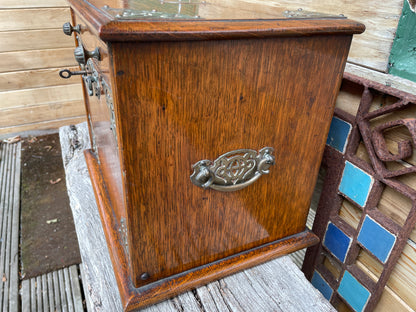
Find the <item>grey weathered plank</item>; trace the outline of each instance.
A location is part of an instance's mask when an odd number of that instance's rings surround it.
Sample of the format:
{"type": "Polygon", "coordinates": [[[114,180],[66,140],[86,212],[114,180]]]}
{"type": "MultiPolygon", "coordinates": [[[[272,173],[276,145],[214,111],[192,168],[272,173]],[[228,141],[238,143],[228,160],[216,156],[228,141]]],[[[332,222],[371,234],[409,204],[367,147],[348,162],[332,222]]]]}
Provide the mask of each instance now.
{"type": "MultiPolygon", "coordinates": [[[[21,304],[22,312],[29,312],[30,310],[30,296],[22,296],[22,300],[21,304]]],[[[26,280],[22,281],[22,286],[21,290],[22,294],[25,293],[30,293],[30,280],[26,280]]]]}
{"type": "Polygon", "coordinates": [[[72,295],[72,291],[71,289],[69,272],[68,268],[64,268],[63,271],[64,283],[65,291],[65,295],[67,300],[68,312],[74,312],[73,300],[72,295]]]}
{"type": "Polygon", "coordinates": [[[18,311],[19,304],[18,291],[19,287],[18,264],[19,217],[20,215],[20,176],[21,142],[11,144],[3,143],[0,146],[1,151],[0,156],[0,229],[1,236],[0,251],[0,276],[1,280],[0,287],[0,306],[3,311],[18,311]]]}
{"type": "Polygon", "coordinates": [[[62,306],[61,304],[59,284],[58,275],[57,271],[53,271],[52,273],[53,289],[54,298],[55,306],[55,310],[60,311],[62,310],[62,306]]]}
{"type": "MultiPolygon", "coordinates": [[[[335,311],[331,305],[322,296],[306,279],[289,257],[282,257],[272,261],[230,276],[160,303],[141,310],[143,312],[176,312],[215,311],[219,312],[230,311],[260,311],[264,312],[291,311],[335,311]]],[[[67,186],[76,229],[79,240],[81,256],[83,261],[82,278],[88,307],[90,311],[121,311],[121,303],[98,211],[96,206],[92,188],[82,151],[89,146],[87,125],[84,123],[76,126],[76,130],[72,130],[68,127],[60,128],[60,137],[66,175],[67,186]],[[74,149],[71,144],[71,140],[77,136],[81,149],[74,149]]]]}
{"type": "Polygon", "coordinates": [[[54,311],[65,312],[63,311],[74,312],[84,312],[80,284],[78,273],[77,265],[74,265],[68,268],[65,268],[30,279],[22,281],[21,298],[23,312],[36,311],[41,312],[54,311]]]}
{"type": "Polygon", "coordinates": [[[70,266],[69,269],[70,280],[71,286],[74,309],[75,312],[83,312],[84,310],[82,301],[83,301],[81,292],[79,276],[77,266],[70,266]]]}
{"type": "Polygon", "coordinates": [[[35,312],[37,311],[36,296],[36,286],[35,281],[36,280],[32,279],[30,281],[30,311],[35,312]]]}
{"type": "Polygon", "coordinates": [[[49,304],[48,291],[47,276],[48,275],[44,274],[42,276],[42,293],[43,311],[48,312],[49,310],[49,304]]]}
{"type": "Polygon", "coordinates": [[[47,276],[48,289],[49,307],[49,312],[54,312],[55,303],[54,298],[53,278],[53,276],[51,272],[46,274],[47,276]]]}
{"type": "Polygon", "coordinates": [[[44,311],[43,307],[42,292],[43,291],[42,287],[42,283],[41,276],[37,276],[39,277],[36,277],[36,295],[37,311],[44,311]]]}

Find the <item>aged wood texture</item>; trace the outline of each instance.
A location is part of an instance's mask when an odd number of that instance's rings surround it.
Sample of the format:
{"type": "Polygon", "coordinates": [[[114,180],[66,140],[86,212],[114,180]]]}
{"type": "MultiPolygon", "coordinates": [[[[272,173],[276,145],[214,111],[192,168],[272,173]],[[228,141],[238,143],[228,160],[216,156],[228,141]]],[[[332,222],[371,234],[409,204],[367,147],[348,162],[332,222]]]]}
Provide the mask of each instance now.
{"type": "Polygon", "coordinates": [[[74,42],[72,38],[62,35],[62,29],[45,29],[43,30],[33,30],[11,31],[6,31],[0,32],[0,39],[2,43],[0,46],[0,52],[20,51],[31,50],[52,49],[56,49],[68,47],[73,47],[74,42]]]}
{"type": "Polygon", "coordinates": [[[67,2],[64,0],[39,0],[35,1],[27,0],[2,0],[0,4],[0,9],[11,8],[32,8],[37,7],[41,8],[50,7],[67,7],[67,2]]]}
{"type": "MultiPolygon", "coordinates": [[[[175,298],[141,310],[145,312],[170,311],[174,312],[215,311],[219,312],[232,311],[245,311],[249,312],[266,311],[335,311],[328,303],[305,279],[303,275],[291,261],[288,257],[283,257],[264,264],[220,280],[186,293],[175,298]]],[[[83,261],[83,284],[86,291],[86,298],[92,311],[123,311],[110,258],[106,245],[103,231],[84,157],[82,152],[85,148],[89,148],[88,130],[85,122],[73,128],[67,127],[60,128],[60,136],[63,159],[65,165],[67,186],[77,232],[83,261]],[[71,143],[78,139],[79,147],[75,148],[71,143]]]]}
{"type": "Polygon", "coordinates": [[[19,231],[20,209],[20,168],[21,142],[12,144],[0,143],[0,214],[1,236],[2,238],[0,248],[0,273],[2,280],[0,287],[0,306],[2,311],[9,312],[18,311],[19,305],[19,295],[18,291],[19,285],[19,231]]]}
{"type": "Polygon", "coordinates": [[[0,95],[0,109],[6,109],[32,106],[35,104],[56,103],[58,102],[62,103],[80,100],[82,99],[82,89],[80,84],[70,84],[72,85],[67,85],[47,87],[28,89],[17,90],[1,92],[0,95]]]}
{"type": "Polygon", "coordinates": [[[383,72],[387,72],[388,66],[388,61],[392,44],[394,39],[403,4],[403,0],[393,0],[381,2],[369,1],[351,2],[344,0],[331,0],[327,1],[313,0],[304,1],[296,3],[292,1],[270,1],[264,2],[260,0],[251,0],[250,3],[266,3],[271,6],[283,6],[289,9],[294,10],[301,8],[308,11],[323,12],[334,14],[342,14],[354,20],[360,21],[366,26],[366,30],[364,34],[353,39],[348,61],[354,64],[360,65],[364,67],[383,72]]]}
{"type": "Polygon", "coordinates": [[[28,51],[17,51],[0,53],[0,73],[7,72],[15,72],[21,70],[38,69],[62,67],[72,67],[76,65],[73,54],[73,48],[59,48],[57,49],[34,50],[28,51]]]}
{"type": "Polygon", "coordinates": [[[44,312],[55,311],[83,312],[84,310],[77,264],[70,267],[61,269],[57,271],[52,272],[30,279],[22,281],[21,295],[22,301],[21,312],[40,311],[44,312]]]}
{"type": "MultiPolygon", "coordinates": [[[[77,81],[73,79],[62,79],[58,80],[57,78],[61,69],[62,68],[47,68],[49,69],[29,70],[24,70],[16,72],[12,72],[0,73],[0,92],[6,91],[19,90],[27,88],[34,88],[66,85],[73,84],[77,81]]],[[[67,67],[69,70],[74,71],[79,70],[79,67],[67,67]]]]}
{"type": "Polygon", "coordinates": [[[96,68],[101,78],[101,94],[95,81],[91,86],[93,96],[87,96],[87,82],[84,87],[93,150],[85,153],[124,308],[129,310],[151,304],[192,288],[316,242],[311,234],[305,230],[306,217],[335,100],[352,35],[364,31],[364,25],[342,18],[314,19],[263,19],[269,12],[263,6],[259,18],[250,20],[234,19],[237,15],[227,6],[225,20],[165,21],[112,21],[109,15],[93,8],[87,1],[71,2],[75,23],[83,25],[79,41],[89,52],[99,46],[103,61],[89,61],[86,69],[96,68]],[[245,148],[259,151],[265,147],[274,147],[276,164],[269,173],[244,190],[228,193],[201,189],[191,183],[192,165],[203,159],[214,160],[226,152],[245,148]]]}
{"type": "Polygon", "coordinates": [[[339,80],[339,74],[345,60],[349,37],[337,36],[333,38],[321,36],[304,38],[283,38],[276,40],[210,41],[175,43],[113,44],[115,78],[117,82],[116,102],[120,143],[124,148],[123,158],[128,200],[128,215],[129,239],[132,243],[145,233],[149,238],[143,246],[130,251],[135,279],[138,285],[143,284],[139,277],[144,271],[149,273],[152,281],[229,255],[301,231],[306,221],[307,209],[317,174],[319,160],[324,144],[324,135],[328,130],[330,116],[339,80]],[[269,174],[248,188],[235,193],[224,193],[202,190],[189,183],[190,165],[202,159],[215,159],[226,151],[231,151],[245,146],[257,149],[267,146],[276,147],[276,166],[269,174]],[[204,220],[209,220],[211,227],[208,234],[202,234],[204,220]],[[245,207],[255,219],[237,212],[238,207],[245,207]],[[229,233],[235,238],[230,241],[222,241],[223,233],[229,233]],[[166,237],[156,249],[154,236],[166,237]],[[163,254],[160,250],[175,250],[180,256],[163,254]],[[138,123],[138,116],[146,116],[146,123],[138,123]],[[247,56],[257,67],[246,66],[247,56]],[[321,78],[334,84],[318,85],[321,78]],[[160,276],[158,267],[170,268],[160,276]],[[290,165],[294,159],[299,159],[298,166],[294,167],[290,165]],[[311,75],[315,75],[314,81],[302,79],[311,75]],[[176,227],[189,234],[185,235],[170,227],[176,227]],[[198,237],[201,243],[195,244],[192,237],[198,237]],[[148,225],[159,219],[160,225],[148,225]],[[129,102],[141,105],[120,105],[129,102]],[[144,250],[153,252],[144,257],[144,250]],[[158,160],[158,166],[151,165],[154,160],[158,160]],[[326,59],[329,45],[331,56],[326,59]],[[141,62],[129,61],[139,57],[141,62]],[[222,215],[229,215],[231,223],[222,215]],[[306,103],[297,107],[293,103],[306,103]],[[275,210],[275,206],[287,208],[275,210]],[[135,185],[144,185],[139,190],[135,185]],[[329,67],[321,67],[324,62],[329,67]],[[270,210],[264,215],[264,209],[270,210]]]}
{"type": "Polygon", "coordinates": [[[3,119],[0,123],[0,131],[2,135],[38,129],[52,129],[73,121],[81,121],[84,117],[80,80],[76,79],[63,81],[58,75],[59,70],[66,65],[73,70],[76,64],[73,54],[73,39],[62,34],[62,24],[71,18],[67,3],[57,0],[27,1],[23,0],[11,1],[6,0],[0,3],[0,110],[0,114],[3,119]]]}
{"type": "Polygon", "coordinates": [[[0,31],[45,29],[59,28],[67,21],[70,15],[69,8],[37,8],[35,9],[6,9],[0,10],[0,31]]]}

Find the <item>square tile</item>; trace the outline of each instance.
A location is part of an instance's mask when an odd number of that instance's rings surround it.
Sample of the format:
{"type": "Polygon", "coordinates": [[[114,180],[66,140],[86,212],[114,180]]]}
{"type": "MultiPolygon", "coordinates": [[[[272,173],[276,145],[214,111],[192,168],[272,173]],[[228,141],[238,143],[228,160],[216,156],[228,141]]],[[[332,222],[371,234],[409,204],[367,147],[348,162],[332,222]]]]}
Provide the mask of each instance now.
{"type": "Polygon", "coordinates": [[[383,263],[387,261],[394,246],[396,240],[396,236],[388,231],[373,219],[367,215],[364,220],[357,239],[359,243],[375,256],[383,263]]]}
{"type": "Polygon", "coordinates": [[[342,153],[345,153],[345,150],[348,143],[348,139],[352,129],[352,125],[337,117],[333,117],[330,127],[329,133],[327,139],[326,144],[332,147],[342,153]]]}
{"type": "Polygon", "coordinates": [[[338,291],[339,295],[346,300],[346,301],[355,311],[359,312],[363,311],[371,295],[369,291],[355,278],[346,270],[345,272],[339,286],[338,291]]]}
{"type": "Polygon", "coordinates": [[[314,287],[320,291],[325,298],[329,301],[333,293],[333,289],[330,286],[317,271],[314,271],[311,282],[314,287]]]}
{"type": "Polygon", "coordinates": [[[339,191],[355,202],[362,207],[364,207],[366,203],[373,184],[374,182],[374,178],[361,169],[356,166],[350,162],[346,160],[345,166],[342,177],[339,187],[339,191]]]}
{"type": "Polygon", "coordinates": [[[342,262],[344,262],[352,241],[353,240],[331,222],[328,225],[323,242],[323,245],[337,258],[342,262]]]}

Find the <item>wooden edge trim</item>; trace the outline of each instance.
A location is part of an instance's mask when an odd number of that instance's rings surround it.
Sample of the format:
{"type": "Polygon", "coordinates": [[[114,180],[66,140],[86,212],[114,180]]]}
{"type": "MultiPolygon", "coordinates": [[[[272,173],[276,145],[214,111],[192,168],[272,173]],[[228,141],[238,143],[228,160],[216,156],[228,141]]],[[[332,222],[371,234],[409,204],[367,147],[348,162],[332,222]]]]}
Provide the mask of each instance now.
{"type": "Polygon", "coordinates": [[[79,17],[82,17],[92,32],[98,36],[104,41],[166,41],[189,40],[213,40],[247,38],[316,35],[341,34],[357,34],[361,33],[366,29],[363,24],[344,18],[308,19],[281,19],[271,20],[267,19],[251,20],[207,20],[169,21],[137,21],[132,20],[118,21],[86,1],[76,1],[70,0],[70,5],[79,17]]]}
{"type": "Polygon", "coordinates": [[[159,302],[189,290],[270,260],[319,243],[319,238],[308,230],[264,245],[223,259],[204,266],[199,267],[153,283],[139,288],[135,288],[129,274],[128,261],[118,237],[116,220],[113,215],[113,210],[106,190],[97,159],[90,149],[84,152],[96,199],[114,270],[124,310],[130,311],[159,302]]]}
{"type": "Polygon", "coordinates": [[[251,38],[278,37],[298,36],[321,35],[347,35],[358,34],[364,32],[365,28],[363,24],[353,21],[345,19],[324,19],[322,20],[262,20],[196,21],[169,22],[163,21],[154,22],[148,21],[122,21],[112,21],[101,27],[99,34],[100,38],[105,41],[167,41],[190,40],[217,40],[251,38]]]}

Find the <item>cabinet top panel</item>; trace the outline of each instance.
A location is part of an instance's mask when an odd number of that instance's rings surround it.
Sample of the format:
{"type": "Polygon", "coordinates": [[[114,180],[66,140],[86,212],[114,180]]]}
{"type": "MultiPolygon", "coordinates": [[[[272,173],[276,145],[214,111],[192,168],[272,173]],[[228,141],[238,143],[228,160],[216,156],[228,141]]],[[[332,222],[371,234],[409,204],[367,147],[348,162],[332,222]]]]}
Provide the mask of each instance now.
{"type": "Polygon", "coordinates": [[[175,33],[175,39],[224,39],[238,37],[261,37],[268,32],[268,37],[295,34],[299,35],[306,34],[361,33],[364,29],[364,25],[349,20],[342,15],[308,12],[296,7],[292,8],[282,7],[274,3],[248,0],[88,0],[69,0],[72,8],[87,21],[101,38],[105,40],[127,40],[174,40],[171,34],[175,33]],[[129,35],[121,38],[120,34],[129,35]]]}

